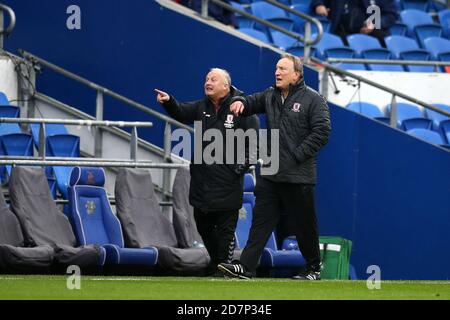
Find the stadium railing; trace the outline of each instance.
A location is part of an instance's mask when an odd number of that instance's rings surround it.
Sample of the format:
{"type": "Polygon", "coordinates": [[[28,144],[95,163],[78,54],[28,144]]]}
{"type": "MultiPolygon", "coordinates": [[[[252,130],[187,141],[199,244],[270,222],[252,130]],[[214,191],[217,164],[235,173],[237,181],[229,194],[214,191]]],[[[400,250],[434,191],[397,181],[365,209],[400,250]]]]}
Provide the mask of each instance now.
{"type": "MultiPolygon", "coordinates": [[[[421,106],[426,109],[434,111],[445,116],[450,117],[450,112],[444,110],[406,94],[383,85],[356,74],[336,67],[327,62],[325,62],[315,58],[311,58],[311,60],[324,68],[323,81],[322,80],[321,92],[324,97],[328,99],[328,75],[331,73],[355,79],[359,88],[361,83],[365,83],[371,86],[375,87],[392,95],[390,114],[390,127],[397,128],[397,98],[402,98],[408,101],[421,106]]],[[[343,59],[331,59],[330,57],[329,62],[338,62],[344,60],[347,62],[364,63],[381,63],[383,64],[391,62],[389,60],[343,59]]],[[[425,63],[426,62],[410,61],[400,61],[400,62],[409,64],[412,62],[419,64],[425,63]]],[[[429,61],[432,65],[436,63],[443,63],[441,62],[433,62],[429,61]]]]}
{"type": "Polygon", "coordinates": [[[260,18],[245,11],[236,8],[226,3],[219,0],[202,0],[202,9],[201,13],[204,18],[208,18],[208,2],[210,1],[223,8],[248,18],[265,26],[278,31],[291,37],[304,44],[304,61],[308,62],[310,57],[311,47],[319,42],[323,34],[323,26],[319,20],[303,13],[295,10],[288,6],[282,3],[280,3],[274,0],[264,0],[265,2],[282,9],[305,20],[306,20],[304,36],[286,29],[268,21],[260,18]],[[317,31],[314,39],[311,39],[312,35],[312,24],[316,25],[317,31]]]}

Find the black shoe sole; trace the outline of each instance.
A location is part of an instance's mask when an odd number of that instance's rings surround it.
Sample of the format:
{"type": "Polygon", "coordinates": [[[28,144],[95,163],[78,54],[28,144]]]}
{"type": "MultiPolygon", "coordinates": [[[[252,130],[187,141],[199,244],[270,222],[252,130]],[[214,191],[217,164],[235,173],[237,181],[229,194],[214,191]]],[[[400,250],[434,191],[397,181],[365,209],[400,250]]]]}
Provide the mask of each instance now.
{"type": "Polygon", "coordinates": [[[232,277],[246,280],[250,280],[252,278],[243,275],[241,274],[235,273],[222,266],[219,263],[218,268],[221,272],[223,272],[226,276],[230,276],[232,277]]]}

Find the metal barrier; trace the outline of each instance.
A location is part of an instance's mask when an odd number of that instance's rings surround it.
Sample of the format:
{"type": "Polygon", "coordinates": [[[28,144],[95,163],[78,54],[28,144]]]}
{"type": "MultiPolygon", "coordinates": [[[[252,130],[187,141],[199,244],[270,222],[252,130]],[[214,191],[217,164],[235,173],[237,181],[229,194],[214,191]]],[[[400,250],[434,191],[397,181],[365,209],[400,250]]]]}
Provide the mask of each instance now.
{"type": "Polygon", "coordinates": [[[15,26],[16,22],[16,17],[14,11],[9,7],[5,5],[0,3],[0,49],[3,49],[3,36],[9,36],[12,32],[15,26]],[[4,12],[7,12],[10,17],[10,21],[9,25],[5,30],[4,27],[4,12]]]}
{"type": "Polygon", "coordinates": [[[340,63],[340,62],[344,63],[367,64],[376,64],[399,65],[413,65],[430,66],[434,66],[437,73],[438,69],[439,66],[450,66],[450,61],[429,61],[407,60],[390,60],[370,59],[366,59],[344,58],[328,58],[326,62],[335,63],[340,63]]]}
{"type": "Polygon", "coordinates": [[[328,99],[328,73],[332,72],[336,74],[347,76],[356,80],[360,83],[362,82],[392,94],[390,116],[390,126],[395,128],[397,125],[397,103],[396,98],[399,97],[421,106],[425,108],[436,112],[444,115],[450,117],[450,112],[446,111],[420,100],[398,91],[390,88],[378,83],[353,73],[336,67],[328,63],[312,57],[312,61],[324,67],[325,69],[322,80],[321,92],[324,97],[328,99]]]}
{"type": "Polygon", "coordinates": [[[39,157],[46,158],[46,141],[45,143],[46,133],[45,124],[60,124],[67,125],[88,126],[111,127],[113,126],[118,127],[133,127],[131,139],[130,156],[131,160],[137,161],[137,144],[138,138],[137,131],[137,127],[151,127],[154,125],[150,122],[136,122],[114,121],[108,121],[76,120],[48,119],[26,118],[0,118],[0,123],[18,123],[31,124],[36,123],[40,124],[39,139],[39,157]]]}
{"type": "Polygon", "coordinates": [[[303,36],[297,33],[288,30],[258,17],[247,12],[236,8],[220,0],[202,0],[202,17],[208,17],[208,1],[210,1],[219,6],[228,10],[246,17],[254,21],[283,33],[303,43],[304,45],[304,59],[305,63],[309,62],[310,54],[310,47],[319,42],[323,34],[323,28],[321,22],[317,19],[303,13],[297,11],[283,4],[273,0],[263,0],[269,3],[284,10],[289,12],[306,20],[305,27],[305,35],[303,36]],[[311,40],[311,23],[315,24],[318,31],[315,39],[311,40]]]}

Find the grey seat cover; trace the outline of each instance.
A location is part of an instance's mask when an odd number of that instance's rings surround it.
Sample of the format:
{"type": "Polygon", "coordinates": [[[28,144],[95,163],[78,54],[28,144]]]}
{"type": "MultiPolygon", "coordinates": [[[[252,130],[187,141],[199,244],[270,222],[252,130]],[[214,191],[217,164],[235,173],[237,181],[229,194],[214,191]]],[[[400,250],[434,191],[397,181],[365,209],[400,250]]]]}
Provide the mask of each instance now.
{"type": "Polygon", "coordinates": [[[155,194],[150,172],[148,170],[126,169],[120,169],[116,179],[115,192],[117,213],[122,225],[126,247],[142,248],[153,246],[158,248],[158,265],[164,268],[179,271],[190,271],[202,269],[208,265],[209,261],[209,257],[205,248],[186,248],[188,249],[177,248],[177,241],[174,229],[172,224],[167,217],[163,215],[159,206],[159,202],[155,194]]]}
{"type": "Polygon", "coordinates": [[[49,273],[53,260],[53,248],[49,246],[42,246],[31,248],[23,248],[24,242],[19,222],[13,213],[9,209],[6,203],[2,192],[0,190],[0,272],[7,273],[49,273]]]}
{"type": "Polygon", "coordinates": [[[37,168],[15,167],[11,176],[9,190],[10,188],[11,208],[18,219],[22,228],[24,237],[25,245],[30,246],[49,245],[55,248],[55,262],[64,265],[69,265],[73,264],[82,267],[86,267],[99,265],[100,261],[100,250],[98,246],[86,246],[75,248],[76,243],[76,239],[70,224],[67,218],[57,207],[51,196],[44,170],[37,168]]]}
{"type": "Polygon", "coordinates": [[[195,247],[203,245],[203,241],[197,229],[195,221],[192,207],[189,202],[190,174],[187,168],[182,167],[178,169],[175,178],[172,191],[173,199],[173,224],[179,246],[183,248],[195,247]]]}

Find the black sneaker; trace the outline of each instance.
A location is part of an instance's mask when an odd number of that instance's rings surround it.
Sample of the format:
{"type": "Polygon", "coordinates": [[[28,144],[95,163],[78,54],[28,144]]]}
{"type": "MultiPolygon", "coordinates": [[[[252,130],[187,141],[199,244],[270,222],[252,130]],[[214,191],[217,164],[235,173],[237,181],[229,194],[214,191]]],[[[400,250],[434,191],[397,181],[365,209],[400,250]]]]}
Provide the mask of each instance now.
{"type": "Polygon", "coordinates": [[[217,278],[223,278],[225,277],[224,273],[223,273],[218,270],[214,271],[216,272],[212,272],[207,275],[208,277],[217,278]]]}
{"type": "Polygon", "coordinates": [[[306,271],[301,272],[297,275],[292,278],[292,279],[297,280],[319,280],[321,279],[320,275],[320,271],[308,270],[304,270],[306,271]]]}
{"type": "Polygon", "coordinates": [[[243,265],[239,263],[230,263],[232,264],[225,263],[221,263],[219,264],[218,265],[218,270],[220,270],[224,275],[241,279],[251,279],[252,277],[252,273],[248,272],[245,271],[245,269],[243,265]]]}

